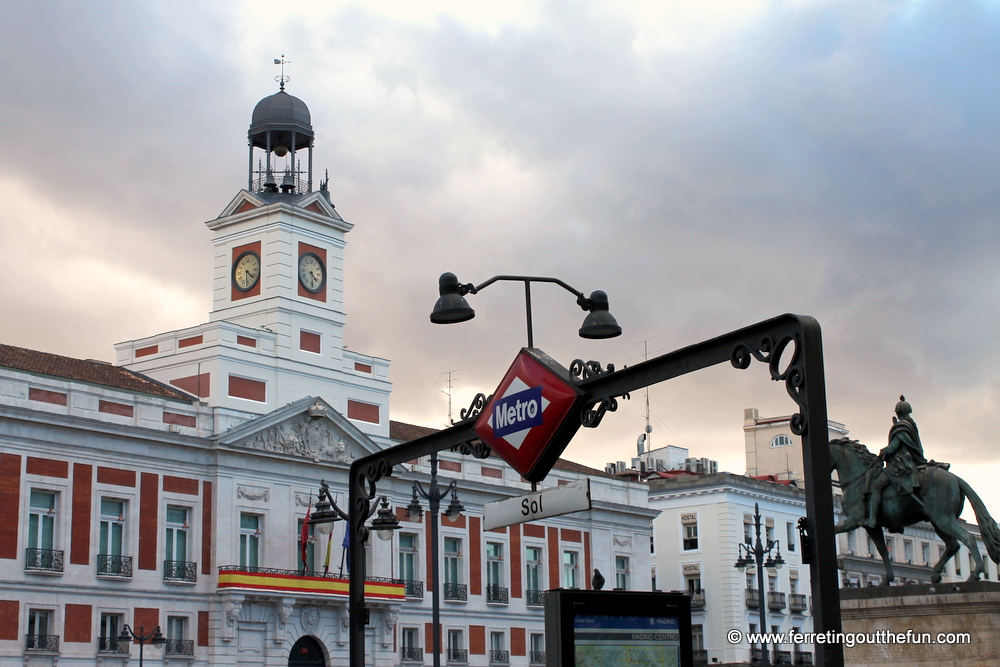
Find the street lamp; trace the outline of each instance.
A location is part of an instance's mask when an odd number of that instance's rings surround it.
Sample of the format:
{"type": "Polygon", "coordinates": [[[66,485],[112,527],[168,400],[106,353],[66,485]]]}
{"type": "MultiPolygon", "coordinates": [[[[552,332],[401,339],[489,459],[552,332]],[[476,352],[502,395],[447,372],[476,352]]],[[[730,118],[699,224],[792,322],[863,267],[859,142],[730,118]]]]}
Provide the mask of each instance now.
{"type": "MultiPolygon", "coordinates": [[[[742,572],[745,568],[750,575],[757,573],[760,632],[767,633],[766,608],[764,598],[764,568],[768,569],[769,573],[773,574],[783,566],[784,562],[780,554],[780,545],[778,540],[766,540],[766,548],[761,539],[761,516],[759,512],[759,504],[755,502],[754,525],[755,523],[756,542],[752,544],[740,542],[738,546],[739,556],[734,566],[742,572]],[[772,557],[771,550],[777,548],[776,556],[772,557]],[[763,560],[766,553],[767,561],[763,560]]],[[[770,665],[767,647],[762,640],[761,645],[764,665],[770,665]]]]}
{"type": "MultiPolygon", "coordinates": [[[[316,530],[323,535],[329,535],[333,530],[334,524],[340,520],[344,520],[350,527],[349,515],[336,505],[325,480],[321,480],[315,511],[310,514],[309,523],[315,526],[316,530]]],[[[371,521],[371,527],[377,534],[381,540],[387,541],[392,539],[393,532],[400,528],[398,519],[394,516],[388,501],[387,496],[383,495],[372,507],[365,520],[377,512],[377,517],[371,521]]]]}
{"type": "Polygon", "coordinates": [[[623,331],[609,311],[608,295],[600,290],[593,291],[589,298],[580,291],[558,279],[549,277],[503,275],[494,276],[479,285],[461,284],[454,273],[443,273],[439,280],[439,297],[430,316],[431,323],[446,324],[463,322],[473,318],[476,314],[464,297],[468,294],[475,294],[495,282],[502,281],[523,282],[525,289],[528,347],[534,347],[532,325],[530,283],[535,282],[545,282],[557,284],[576,296],[578,305],[588,313],[579,331],[581,337],[589,339],[603,339],[619,336],[623,331]]]}
{"type": "Polygon", "coordinates": [[[126,643],[133,640],[139,643],[139,667],[143,666],[143,647],[147,642],[158,648],[164,644],[166,640],[162,634],[160,626],[156,626],[153,632],[144,635],[144,626],[140,626],[139,633],[135,633],[129,625],[125,624],[118,638],[119,643],[126,643]]]}
{"type": "Polygon", "coordinates": [[[451,493],[451,500],[444,514],[451,519],[457,518],[465,509],[458,500],[457,481],[453,480],[447,485],[443,487],[438,484],[437,477],[438,459],[436,452],[430,455],[431,479],[426,489],[416,480],[413,484],[413,496],[406,509],[410,520],[416,522],[422,514],[422,508],[417,494],[428,500],[430,516],[432,570],[431,575],[432,611],[432,635],[433,667],[440,667],[441,638],[440,633],[440,597],[439,528],[439,517],[441,500],[451,493]]]}

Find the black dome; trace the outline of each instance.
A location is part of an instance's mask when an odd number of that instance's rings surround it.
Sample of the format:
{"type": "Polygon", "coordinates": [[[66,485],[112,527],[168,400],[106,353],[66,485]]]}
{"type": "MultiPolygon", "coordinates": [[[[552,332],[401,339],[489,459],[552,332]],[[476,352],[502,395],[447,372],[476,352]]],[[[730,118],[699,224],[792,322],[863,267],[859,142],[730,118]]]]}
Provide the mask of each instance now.
{"type": "Polygon", "coordinates": [[[311,116],[308,108],[303,101],[283,91],[264,98],[256,105],[252,115],[252,120],[248,135],[253,145],[263,148],[266,147],[266,133],[272,132],[272,146],[276,145],[280,135],[282,139],[289,139],[292,132],[296,135],[295,146],[288,145],[289,148],[301,149],[309,146],[314,135],[311,125],[311,116]]]}

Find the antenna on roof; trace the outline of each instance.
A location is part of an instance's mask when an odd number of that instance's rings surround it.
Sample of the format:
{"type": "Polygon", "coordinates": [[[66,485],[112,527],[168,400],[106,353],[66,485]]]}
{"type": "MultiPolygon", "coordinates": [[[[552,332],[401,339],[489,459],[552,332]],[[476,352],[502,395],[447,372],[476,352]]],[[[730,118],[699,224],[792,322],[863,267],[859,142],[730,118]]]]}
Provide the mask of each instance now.
{"type": "Polygon", "coordinates": [[[290,61],[285,61],[285,54],[281,54],[281,59],[274,59],[274,65],[281,65],[281,71],[279,75],[275,77],[275,81],[279,82],[280,86],[280,91],[284,92],[285,83],[291,79],[288,76],[284,75],[284,64],[290,64],[290,61]]]}

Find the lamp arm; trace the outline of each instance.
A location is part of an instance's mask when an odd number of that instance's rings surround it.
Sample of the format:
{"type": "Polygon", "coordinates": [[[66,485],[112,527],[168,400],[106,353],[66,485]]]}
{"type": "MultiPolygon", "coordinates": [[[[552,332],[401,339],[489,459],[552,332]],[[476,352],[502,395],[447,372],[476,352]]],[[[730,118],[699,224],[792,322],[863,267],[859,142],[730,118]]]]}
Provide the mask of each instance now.
{"type": "Polygon", "coordinates": [[[479,291],[498,281],[533,282],[544,282],[556,284],[575,295],[577,298],[577,303],[585,310],[589,310],[589,300],[585,296],[582,292],[576,289],[559,279],[550,277],[507,275],[497,275],[478,285],[474,286],[470,284],[460,286],[463,295],[470,293],[475,294],[479,291]],[[588,305],[584,306],[585,301],[588,305]]]}
{"type": "Polygon", "coordinates": [[[420,496],[425,499],[430,500],[430,492],[424,489],[422,485],[418,480],[414,480],[414,485],[418,492],[420,496]]]}

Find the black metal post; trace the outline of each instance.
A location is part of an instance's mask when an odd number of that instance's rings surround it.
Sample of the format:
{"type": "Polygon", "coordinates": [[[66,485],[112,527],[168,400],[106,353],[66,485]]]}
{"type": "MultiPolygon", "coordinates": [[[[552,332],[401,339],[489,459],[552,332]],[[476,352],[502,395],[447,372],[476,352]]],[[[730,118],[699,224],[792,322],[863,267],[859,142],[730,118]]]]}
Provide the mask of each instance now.
{"type": "Polygon", "coordinates": [[[129,641],[134,640],[138,642],[139,646],[139,667],[143,666],[143,651],[144,645],[148,642],[157,645],[162,645],[165,640],[162,635],[160,626],[156,626],[152,632],[148,634],[144,634],[144,626],[140,626],[139,633],[135,633],[129,625],[125,624],[118,638],[121,641],[129,641]]]}

